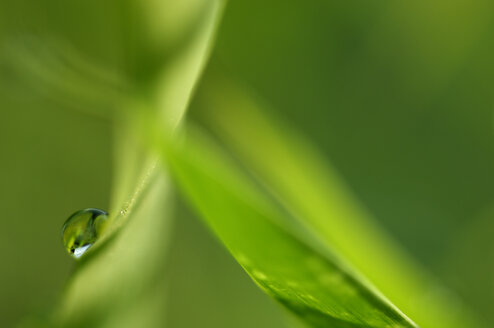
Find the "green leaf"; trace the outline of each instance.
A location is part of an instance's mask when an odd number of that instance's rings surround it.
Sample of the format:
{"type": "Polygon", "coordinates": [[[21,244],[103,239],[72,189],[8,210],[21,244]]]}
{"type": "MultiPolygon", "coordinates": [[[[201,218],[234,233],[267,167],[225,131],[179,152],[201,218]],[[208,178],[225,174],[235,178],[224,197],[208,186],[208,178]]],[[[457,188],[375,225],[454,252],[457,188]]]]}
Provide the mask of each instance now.
{"type": "Polygon", "coordinates": [[[107,119],[111,118],[113,110],[129,88],[128,82],[123,75],[96,64],[67,43],[53,38],[43,38],[32,36],[24,35],[15,39],[8,39],[0,46],[0,69],[2,73],[0,83],[3,90],[8,90],[11,96],[21,97],[27,90],[64,108],[76,110],[107,119]]]}
{"type": "Polygon", "coordinates": [[[115,113],[115,176],[108,228],[93,247],[87,251],[78,264],[54,316],[54,324],[64,327],[162,327],[164,322],[164,289],[158,286],[167,286],[164,271],[173,208],[172,195],[166,175],[155,155],[151,151],[150,143],[157,130],[164,131],[167,135],[176,133],[196,83],[208,56],[223,5],[223,1],[208,1],[197,29],[187,44],[172,56],[157,74],[158,78],[149,86],[120,100],[121,111],[115,113]]]}
{"type": "Polygon", "coordinates": [[[335,255],[320,250],[288,227],[282,213],[252,184],[212,144],[205,141],[206,136],[193,133],[188,135],[186,147],[171,146],[166,148],[166,157],[174,177],[185,195],[254,281],[267,293],[314,327],[417,327],[410,320],[366,282],[349,268],[335,255]]]}
{"type": "Polygon", "coordinates": [[[255,99],[248,91],[237,86],[234,82],[218,76],[209,77],[199,97],[206,109],[200,118],[232,152],[246,165],[249,170],[287,209],[298,220],[325,243],[327,248],[334,250],[355,267],[395,304],[421,326],[434,328],[477,327],[482,326],[453,295],[438,284],[421,266],[414,262],[392,237],[385,233],[353,196],[341,178],[328,162],[297,132],[280,123],[281,119],[274,119],[266,115],[263,104],[255,99]]]}

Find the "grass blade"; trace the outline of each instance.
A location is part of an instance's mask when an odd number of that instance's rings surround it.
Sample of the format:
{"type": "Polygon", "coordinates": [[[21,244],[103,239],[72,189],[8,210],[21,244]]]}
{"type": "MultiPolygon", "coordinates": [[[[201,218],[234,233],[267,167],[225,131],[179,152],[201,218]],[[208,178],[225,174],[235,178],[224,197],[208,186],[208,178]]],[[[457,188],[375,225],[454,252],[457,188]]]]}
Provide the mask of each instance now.
{"type": "Polygon", "coordinates": [[[409,319],[363,280],[359,278],[336,257],[328,253],[322,253],[305,242],[281,223],[283,219],[280,212],[262,197],[264,196],[236,170],[215,147],[205,141],[205,136],[194,134],[189,135],[186,148],[172,147],[168,149],[167,158],[172,174],[185,195],[254,281],[267,293],[314,327],[416,327],[409,319]]]}
{"type": "Polygon", "coordinates": [[[386,234],[354,198],[331,165],[301,136],[291,129],[279,123],[281,121],[269,117],[262,110],[264,106],[248,93],[230,81],[216,77],[207,80],[206,89],[201,91],[200,99],[207,107],[201,118],[220,139],[277,198],[295,216],[328,246],[340,254],[361,272],[401,309],[422,327],[446,328],[459,327],[477,327],[481,326],[473,317],[451,294],[441,287],[418,265],[400,247],[390,236],[386,234]]]}
{"type": "Polygon", "coordinates": [[[137,326],[160,327],[164,324],[163,305],[163,290],[155,287],[167,284],[164,269],[168,241],[169,225],[172,218],[173,200],[167,177],[159,162],[151,152],[148,142],[158,130],[171,134],[175,133],[186,109],[193,90],[207,59],[221,12],[223,1],[207,1],[203,20],[187,46],[176,52],[158,74],[159,78],[145,91],[122,99],[121,106],[125,109],[116,113],[115,124],[116,145],[115,150],[116,160],[115,179],[108,227],[98,242],[84,255],[71,279],[55,316],[55,325],[66,327],[133,327],[137,326]]]}

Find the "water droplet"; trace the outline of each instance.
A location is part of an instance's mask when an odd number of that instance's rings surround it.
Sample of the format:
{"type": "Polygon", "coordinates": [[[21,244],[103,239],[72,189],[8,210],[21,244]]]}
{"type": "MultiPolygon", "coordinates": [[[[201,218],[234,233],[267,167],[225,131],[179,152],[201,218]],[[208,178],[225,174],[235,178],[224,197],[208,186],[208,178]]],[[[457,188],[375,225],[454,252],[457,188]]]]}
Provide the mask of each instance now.
{"type": "Polygon", "coordinates": [[[64,224],[62,230],[62,240],[67,253],[77,259],[81,257],[96,241],[102,231],[107,219],[107,213],[101,209],[88,208],[79,211],[71,215],[64,224]]]}

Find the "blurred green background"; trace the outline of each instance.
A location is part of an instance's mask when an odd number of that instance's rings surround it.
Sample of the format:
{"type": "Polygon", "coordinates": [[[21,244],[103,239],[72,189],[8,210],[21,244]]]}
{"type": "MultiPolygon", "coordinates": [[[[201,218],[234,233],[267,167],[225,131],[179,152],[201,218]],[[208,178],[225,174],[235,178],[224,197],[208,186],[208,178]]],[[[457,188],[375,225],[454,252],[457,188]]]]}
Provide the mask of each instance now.
{"type": "MultiPolygon", "coordinates": [[[[494,3],[486,0],[422,1],[407,2],[385,1],[250,1],[228,2],[210,62],[251,87],[282,118],[307,136],[330,160],[368,211],[446,286],[490,325],[494,325],[492,306],[494,302],[494,187],[493,109],[494,99],[494,3]]],[[[60,90],[35,77],[23,78],[8,54],[20,45],[26,55],[38,59],[44,67],[43,54],[55,39],[111,72],[124,72],[138,81],[149,74],[160,58],[154,52],[141,58],[131,50],[147,41],[140,40],[139,19],[129,19],[133,1],[76,1],[69,3],[52,0],[40,2],[11,0],[0,3],[0,151],[0,201],[2,212],[0,235],[0,326],[11,326],[28,316],[46,313],[56,302],[74,264],[61,247],[60,229],[65,219],[74,211],[87,207],[108,208],[112,170],[112,128],[104,105],[97,102],[66,105],[60,90]],[[129,67],[129,58],[137,57],[140,64],[129,67]],[[76,107],[92,106],[92,115],[76,107]]],[[[288,327],[283,311],[261,292],[183,203],[175,219],[165,291],[169,296],[166,314],[169,327],[288,327]]],[[[172,47],[178,37],[167,33],[163,47],[172,47]]],[[[203,107],[193,101],[190,116],[203,107]]],[[[68,103],[78,100],[74,91],[68,103]]],[[[165,12],[162,20],[171,20],[170,14],[165,12]]],[[[187,1],[200,6],[202,1],[187,1]]]]}

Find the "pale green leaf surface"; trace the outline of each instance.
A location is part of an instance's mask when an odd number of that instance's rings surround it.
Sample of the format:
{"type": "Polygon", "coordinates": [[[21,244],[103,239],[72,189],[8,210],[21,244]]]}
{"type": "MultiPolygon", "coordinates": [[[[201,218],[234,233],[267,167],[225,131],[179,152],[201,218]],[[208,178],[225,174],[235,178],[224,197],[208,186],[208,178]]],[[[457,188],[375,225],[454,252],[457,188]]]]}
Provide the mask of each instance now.
{"type": "Polygon", "coordinates": [[[166,156],[173,176],[189,200],[197,209],[208,224],[250,276],[264,291],[302,318],[307,323],[314,327],[416,327],[413,323],[386,299],[376,292],[331,254],[317,251],[291,231],[282,225],[281,213],[266,200],[254,185],[250,184],[232,164],[211,144],[203,141],[204,135],[190,134],[185,147],[167,147],[166,156]]]}
{"type": "Polygon", "coordinates": [[[202,117],[206,123],[276,197],[279,201],[317,236],[363,274],[395,304],[422,327],[440,328],[480,327],[480,325],[471,315],[448,291],[441,287],[401,249],[399,245],[377,225],[373,219],[354,198],[340,177],[327,161],[296,132],[280,124],[280,120],[270,119],[263,111],[263,106],[253,96],[231,82],[216,78],[207,79],[207,90],[202,90],[200,99],[206,104],[207,109],[202,117]]]}
{"type": "Polygon", "coordinates": [[[61,326],[74,326],[79,327],[90,326],[113,327],[113,322],[120,322],[122,315],[131,315],[128,311],[137,311],[133,306],[146,300],[153,292],[153,282],[159,278],[155,275],[160,271],[166,253],[169,225],[171,214],[169,189],[166,179],[162,176],[154,176],[137,208],[132,211],[132,219],[128,221],[105,247],[101,247],[81,261],[77,271],[69,283],[66,294],[57,314],[57,323],[61,326]]]}
{"type": "Polygon", "coordinates": [[[120,105],[123,109],[115,121],[116,144],[115,149],[115,176],[108,228],[100,239],[83,257],[67,286],[65,293],[55,315],[54,321],[57,325],[65,327],[136,327],[136,323],[146,327],[162,327],[164,320],[164,307],[163,289],[155,286],[166,284],[163,275],[169,237],[169,226],[173,210],[168,180],[158,161],[150,152],[148,142],[159,128],[167,134],[175,133],[186,109],[193,89],[208,55],[214,32],[218,22],[222,1],[209,1],[200,24],[191,41],[169,59],[153,86],[146,90],[121,99],[120,105]],[[158,101],[162,96],[167,102],[158,101]]]}

